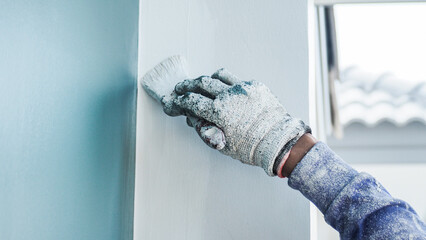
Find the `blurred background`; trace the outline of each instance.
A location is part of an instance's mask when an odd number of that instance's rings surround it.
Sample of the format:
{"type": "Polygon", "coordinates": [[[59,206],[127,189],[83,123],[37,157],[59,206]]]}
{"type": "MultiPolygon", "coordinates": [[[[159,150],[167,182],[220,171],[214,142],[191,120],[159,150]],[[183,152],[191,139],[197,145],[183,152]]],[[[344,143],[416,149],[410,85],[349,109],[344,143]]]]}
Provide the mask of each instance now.
{"type": "MultiPolygon", "coordinates": [[[[322,136],[340,156],[358,170],[367,172],[375,176],[394,197],[403,199],[413,206],[423,220],[426,220],[426,27],[426,3],[399,2],[393,3],[354,3],[359,1],[340,4],[335,1],[316,1],[317,80],[318,102],[324,105],[319,106],[324,114],[320,116],[319,120],[323,130],[322,136]]],[[[322,214],[318,212],[318,239],[339,239],[339,235],[324,222],[322,214]]]]}

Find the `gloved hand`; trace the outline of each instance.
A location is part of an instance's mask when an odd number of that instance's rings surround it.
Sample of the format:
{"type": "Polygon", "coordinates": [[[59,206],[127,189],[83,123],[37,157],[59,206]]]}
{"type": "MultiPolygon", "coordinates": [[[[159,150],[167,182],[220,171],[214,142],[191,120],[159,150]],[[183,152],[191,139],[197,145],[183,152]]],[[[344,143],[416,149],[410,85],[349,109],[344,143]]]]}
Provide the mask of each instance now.
{"type": "MultiPolygon", "coordinates": [[[[173,100],[176,111],[184,114],[188,117],[187,121],[190,126],[199,123],[199,119],[205,120],[217,126],[224,132],[226,143],[224,148],[219,151],[244,163],[262,167],[268,175],[274,176],[274,164],[276,160],[285,155],[303,134],[310,132],[310,128],[302,121],[291,117],[277,99],[265,85],[256,81],[242,81],[224,69],[220,69],[210,77],[204,76],[194,79],[186,80],[177,84],[174,89],[178,96],[173,100]]],[[[203,133],[209,135],[205,128],[203,133]]],[[[196,128],[199,133],[199,128],[196,128]]]]}
{"type": "MultiPolygon", "coordinates": [[[[197,117],[193,117],[189,116],[187,118],[187,123],[190,127],[194,127],[196,131],[202,140],[210,147],[217,150],[221,150],[225,147],[226,141],[223,131],[213,124],[203,119],[197,117]]],[[[161,103],[164,111],[167,115],[172,116],[176,116],[185,115],[185,111],[178,106],[174,101],[178,96],[174,90],[171,94],[166,96],[161,99],[161,103]]]]}

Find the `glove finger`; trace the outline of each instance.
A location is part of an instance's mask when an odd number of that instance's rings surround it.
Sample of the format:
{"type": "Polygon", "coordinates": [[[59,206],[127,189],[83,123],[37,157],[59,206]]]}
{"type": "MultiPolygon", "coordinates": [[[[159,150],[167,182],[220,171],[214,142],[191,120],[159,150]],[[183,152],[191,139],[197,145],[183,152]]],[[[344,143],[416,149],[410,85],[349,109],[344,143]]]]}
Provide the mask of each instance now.
{"type": "Polygon", "coordinates": [[[161,100],[161,103],[163,107],[163,111],[168,115],[171,116],[175,116],[184,115],[185,113],[180,107],[175,104],[175,99],[177,99],[178,95],[177,96],[175,92],[173,92],[169,95],[164,96],[161,100]]]}
{"type": "Polygon", "coordinates": [[[233,74],[228,71],[227,69],[223,68],[222,68],[218,70],[211,76],[213,79],[217,79],[221,81],[226,84],[231,85],[232,85],[242,81],[241,80],[233,74]]]}
{"type": "Polygon", "coordinates": [[[230,87],[217,79],[214,79],[208,76],[201,76],[195,79],[191,79],[183,80],[185,81],[179,83],[175,86],[175,90],[177,94],[183,94],[187,92],[191,92],[198,93],[213,99],[214,98],[219,94],[224,91],[225,91],[230,87]]]}
{"type": "Polygon", "coordinates": [[[225,140],[225,136],[222,130],[212,123],[209,122],[203,119],[201,119],[194,117],[189,116],[188,118],[187,116],[187,123],[194,127],[196,131],[202,140],[210,147],[217,150],[222,150],[225,146],[226,142],[225,140]]]}
{"type": "Polygon", "coordinates": [[[213,104],[213,100],[209,98],[197,93],[188,92],[183,95],[179,96],[174,100],[174,104],[180,108],[187,116],[191,116],[200,118],[212,122],[213,104]]]}

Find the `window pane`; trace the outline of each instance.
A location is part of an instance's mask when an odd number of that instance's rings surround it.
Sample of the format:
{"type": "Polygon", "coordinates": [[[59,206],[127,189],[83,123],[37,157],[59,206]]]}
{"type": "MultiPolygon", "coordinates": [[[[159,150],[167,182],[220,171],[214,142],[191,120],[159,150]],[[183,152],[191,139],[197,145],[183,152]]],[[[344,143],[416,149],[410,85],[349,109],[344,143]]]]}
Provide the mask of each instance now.
{"type": "Polygon", "coordinates": [[[426,3],[404,3],[394,4],[343,4],[335,6],[336,30],[339,58],[339,62],[342,69],[352,66],[357,66],[366,71],[376,73],[391,72],[394,74],[410,81],[417,81],[426,79],[426,3]]]}

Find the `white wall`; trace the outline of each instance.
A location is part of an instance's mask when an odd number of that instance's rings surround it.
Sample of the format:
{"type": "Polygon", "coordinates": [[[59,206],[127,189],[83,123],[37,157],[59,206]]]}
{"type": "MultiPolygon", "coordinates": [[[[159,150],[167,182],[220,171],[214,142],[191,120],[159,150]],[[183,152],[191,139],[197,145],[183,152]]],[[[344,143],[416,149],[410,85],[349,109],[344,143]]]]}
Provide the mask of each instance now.
{"type": "MultiPolygon", "coordinates": [[[[301,194],[289,188],[286,180],[268,177],[262,169],[244,165],[205,146],[194,131],[187,127],[183,117],[171,118],[163,114],[159,106],[140,89],[138,100],[137,144],[134,239],[309,239],[309,203],[301,194]]],[[[228,0],[209,1],[203,0],[174,1],[170,0],[141,0],[140,15],[140,74],[144,73],[160,61],[173,54],[185,54],[191,68],[191,72],[194,77],[201,74],[210,74],[220,67],[226,67],[244,79],[256,79],[265,82],[279,98],[293,115],[308,121],[308,58],[307,1],[275,0],[262,1],[228,0]]]]}

